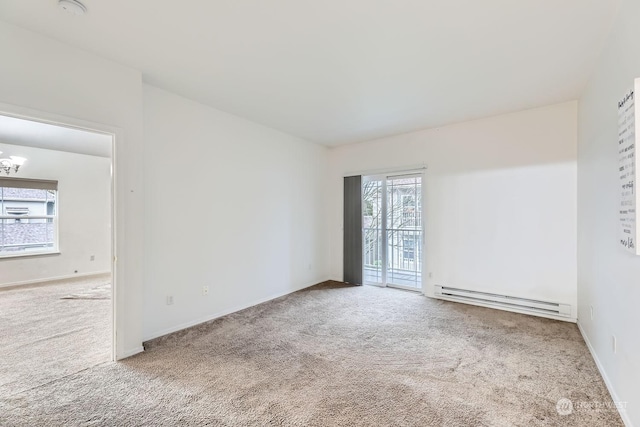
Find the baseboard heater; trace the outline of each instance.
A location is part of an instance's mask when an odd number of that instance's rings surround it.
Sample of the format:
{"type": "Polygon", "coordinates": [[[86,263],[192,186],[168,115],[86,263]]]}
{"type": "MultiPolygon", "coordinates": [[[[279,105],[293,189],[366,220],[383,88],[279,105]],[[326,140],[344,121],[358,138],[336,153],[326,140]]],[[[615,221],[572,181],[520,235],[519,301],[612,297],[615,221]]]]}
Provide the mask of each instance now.
{"type": "Polygon", "coordinates": [[[440,298],[473,304],[477,304],[493,306],[550,316],[571,317],[571,306],[566,304],[522,298],[510,296],[470,290],[435,285],[435,296],[440,298]]]}

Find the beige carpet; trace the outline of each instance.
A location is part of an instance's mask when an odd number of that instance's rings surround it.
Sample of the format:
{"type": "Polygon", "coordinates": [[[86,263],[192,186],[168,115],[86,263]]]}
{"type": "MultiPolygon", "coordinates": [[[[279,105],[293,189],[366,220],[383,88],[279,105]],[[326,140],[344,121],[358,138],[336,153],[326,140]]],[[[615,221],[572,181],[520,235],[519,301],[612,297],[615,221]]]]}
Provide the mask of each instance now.
{"type": "Polygon", "coordinates": [[[111,303],[109,299],[110,279],[108,275],[95,278],[81,279],[38,286],[0,289],[0,396],[5,398],[47,383],[110,360],[111,356],[111,303]],[[66,299],[74,295],[81,298],[66,299]],[[93,299],[99,293],[101,299],[93,299]]]}
{"type": "Polygon", "coordinates": [[[611,402],[604,385],[578,331],[573,324],[428,299],[414,293],[370,287],[332,286],[314,287],[150,343],[147,352],[118,363],[106,363],[65,378],[0,400],[0,424],[4,426],[267,426],[622,426],[615,410],[589,410],[583,405],[611,402]],[[572,415],[560,416],[555,405],[561,397],[570,399],[576,404],[572,415]]]}

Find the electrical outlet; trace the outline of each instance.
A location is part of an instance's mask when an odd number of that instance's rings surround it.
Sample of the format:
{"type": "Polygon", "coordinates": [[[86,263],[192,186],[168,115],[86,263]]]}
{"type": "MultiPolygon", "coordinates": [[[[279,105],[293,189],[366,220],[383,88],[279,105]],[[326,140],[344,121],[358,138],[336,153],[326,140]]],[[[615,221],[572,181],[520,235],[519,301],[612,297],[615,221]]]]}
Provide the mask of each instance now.
{"type": "Polygon", "coordinates": [[[168,295],[166,298],[166,304],[169,305],[173,305],[174,301],[173,297],[172,295],[168,295]]]}
{"type": "Polygon", "coordinates": [[[90,257],[90,261],[94,261],[95,259],[95,255],[91,255],[90,257]]]}
{"type": "Polygon", "coordinates": [[[209,294],[209,286],[203,286],[202,289],[202,294],[205,296],[209,294]]]}
{"type": "Polygon", "coordinates": [[[432,272],[429,272],[428,275],[429,278],[432,278],[432,272]]]}
{"type": "Polygon", "coordinates": [[[590,319],[593,320],[594,318],[594,311],[593,306],[590,306],[590,319]]]}
{"type": "Polygon", "coordinates": [[[612,349],[614,354],[618,353],[617,352],[617,340],[615,335],[613,335],[612,338],[612,349]]]}

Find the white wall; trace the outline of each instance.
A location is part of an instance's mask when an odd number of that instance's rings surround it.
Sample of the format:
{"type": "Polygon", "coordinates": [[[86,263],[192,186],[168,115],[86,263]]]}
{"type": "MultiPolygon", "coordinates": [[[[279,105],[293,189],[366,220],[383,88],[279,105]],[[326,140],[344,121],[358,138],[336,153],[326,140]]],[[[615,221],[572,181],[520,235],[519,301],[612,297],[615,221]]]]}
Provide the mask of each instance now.
{"type": "Polygon", "coordinates": [[[141,350],[142,332],[141,328],[143,243],[142,234],[143,202],[142,183],[142,85],[140,72],[119,65],[31,32],[0,22],[0,51],[3,57],[0,72],[0,111],[59,120],[81,126],[88,122],[116,130],[116,186],[117,190],[116,211],[116,251],[118,258],[116,269],[117,288],[116,345],[118,356],[122,357],[141,350]]]}
{"type": "Polygon", "coordinates": [[[28,158],[17,177],[54,180],[58,180],[58,209],[59,255],[51,255],[0,259],[0,286],[30,282],[95,273],[109,272],[111,267],[111,217],[110,213],[111,183],[111,160],[108,158],[5,144],[0,143],[0,151],[28,158]],[[89,260],[91,255],[95,256],[94,261],[89,260]]]}
{"type": "Polygon", "coordinates": [[[327,149],[322,147],[191,101],[157,88],[144,85],[144,97],[146,218],[145,241],[144,338],[152,338],[328,279],[328,243],[325,212],[326,201],[327,149]],[[206,285],[210,287],[209,296],[203,296],[201,288],[206,285]],[[167,295],[174,296],[174,305],[166,305],[167,295]]]}
{"type": "Polygon", "coordinates": [[[433,295],[433,284],[438,284],[571,304],[575,319],[576,295],[576,102],[562,104],[386,138],[330,150],[331,179],[330,190],[332,200],[330,218],[332,277],[339,280],[342,276],[342,177],[348,174],[422,164],[427,164],[426,181],[426,272],[432,272],[432,278],[424,280],[426,294],[433,295]]]}
{"type": "Polygon", "coordinates": [[[618,243],[619,237],[618,210],[620,190],[618,176],[617,129],[617,102],[632,86],[634,79],[640,77],[640,56],[637,51],[640,38],[640,3],[635,0],[625,0],[622,5],[606,48],[579,104],[578,207],[578,269],[579,323],[598,360],[615,399],[627,402],[627,421],[640,426],[640,341],[637,327],[640,323],[640,258],[622,249],[618,243]],[[617,354],[612,349],[612,335],[617,337],[617,354]],[[590,306],[594,311],[594,320],[590,320],[590,306]]]}

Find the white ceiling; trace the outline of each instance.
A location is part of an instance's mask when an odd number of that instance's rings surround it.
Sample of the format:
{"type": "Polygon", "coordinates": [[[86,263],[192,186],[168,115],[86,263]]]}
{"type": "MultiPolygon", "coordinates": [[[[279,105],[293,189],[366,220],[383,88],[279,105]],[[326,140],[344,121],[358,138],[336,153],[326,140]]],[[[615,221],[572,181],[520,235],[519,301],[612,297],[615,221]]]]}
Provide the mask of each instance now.
{"type": "Polygon", "coordinates": [[[1,0],[0,18],[141,70],[146,81],[220,109],[328,146],[347,143],[570,100],[578,98],[605,40],[620,0],[262,0],[194,0],[181,2],[150,0],[82,0],[89,10],[84,17],[75,17],[57,8],[57,0],[1,0]]]}
{"type": "MultiPolygon", "coordinates": [[[[112,137],[108,135],[27,120],[0,115],[0,143],[69,152],[110,158],[112,147],[112,137]]],[[[6,152],[2,156],[10,155],[21,156],[18,150],[14,150],[10,153],[6,152]]]]}

